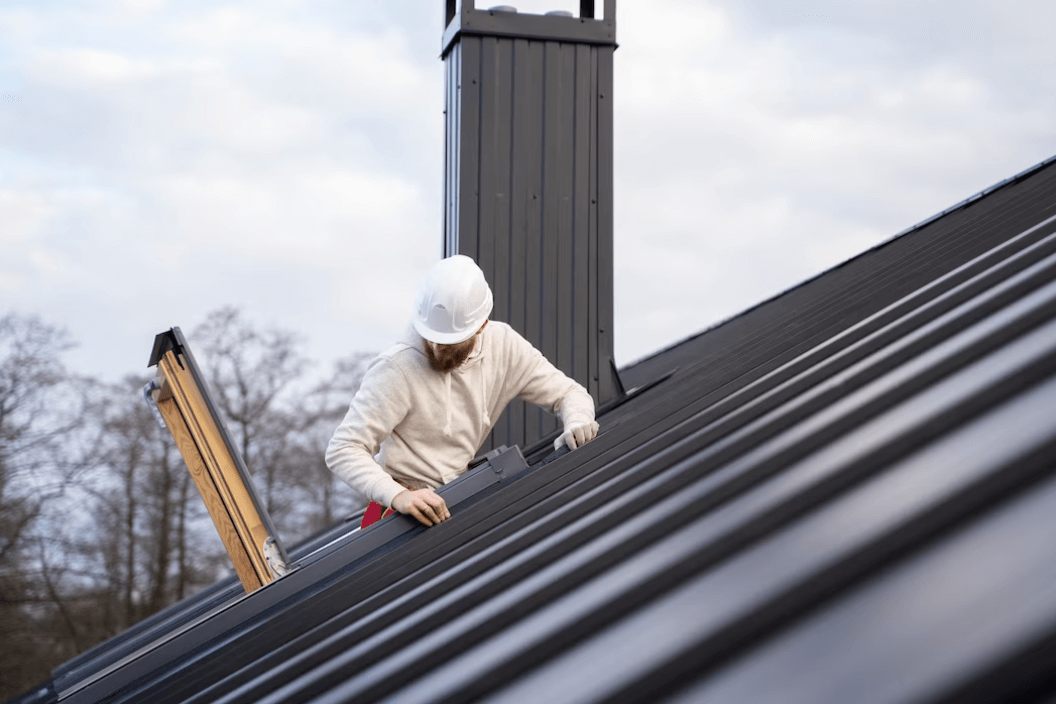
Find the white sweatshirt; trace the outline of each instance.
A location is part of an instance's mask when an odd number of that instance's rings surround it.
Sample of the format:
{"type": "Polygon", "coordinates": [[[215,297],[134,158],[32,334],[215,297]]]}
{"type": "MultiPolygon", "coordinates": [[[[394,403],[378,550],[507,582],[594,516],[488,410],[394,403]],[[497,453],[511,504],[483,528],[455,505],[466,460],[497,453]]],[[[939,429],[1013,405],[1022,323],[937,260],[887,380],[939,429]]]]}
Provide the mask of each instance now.
{"type": "Polygon", "coordinates": [[[540,352],[506,323],[488,321],[477,348],[460,368],[446,374],[433,371],[426,356],[423,339],[410,326],[403,341],[373,359],[343,421],[330,441],[326,454],[327,465],[335,474],[365,498],[389,507],[396,495],[408,488],[435,488],[463,474],[509,401],[518,396],[560,416],[564,425],[594,420],[594,401],[586,390],[547,361],[540,352]]]}

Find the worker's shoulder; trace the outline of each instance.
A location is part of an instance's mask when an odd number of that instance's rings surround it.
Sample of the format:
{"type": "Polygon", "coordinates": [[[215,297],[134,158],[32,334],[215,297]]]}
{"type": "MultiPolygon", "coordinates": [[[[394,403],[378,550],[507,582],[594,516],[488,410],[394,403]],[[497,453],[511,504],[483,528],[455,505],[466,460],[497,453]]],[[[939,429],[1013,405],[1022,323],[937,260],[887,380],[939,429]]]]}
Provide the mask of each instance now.
{"type": "Polygon", "coordinates": [[[405,368],[420,366],[422,362],[426,360],[426,350],[414,345],[409,342],[398,342],[378,355],[378,360],[382,363],[394,365],[405,368]]]}
{"type": "Polygon", "coordinates": [[[489,340],[490,348],[496,351],[501,350],[504,354],[519,358],[532,353],[536,349],[528,340],[509,324],[498,321],[489,321],[484,331],[485,335],[489,340]]]}
{"type": "Polygon", "coordinates": [[[484,329],[483,336],[493,347],[497,346],[501,348],[505,348],[518,343],[519,339],[523,339],[509,324],[499,321],[489,320],[484,329]]]}
{"type": "Polygon", "coordinates": [[[489,320],[484,329],[485,335],[493,337],[505,337],[511,334],[517,334],[510,325],[501,321],[489,320]]]}
{"type": "Polygon", "coordinates": [[[424,350],[418,348],[408,342],[398,342],[382,352],[376,357],[371,366],[385,367],[397,371],[410,372],[419,370],[425,362],[425,355],[424,350]]]}
{"type": "Polygon", "coordinates": [[[526,341],[523,335],[507,323],[500,321],[489,320],[484,329],[485,335],[489,336],[495,339],[507,341],[526,341]]]}
{"type": "Polygon", "coordinates": [[[416,352],[415,348],[411,345],[405,342],[398,342],[388,348],[379,354],[379,358],[384,358],[391,359],[403,355],[405,355],[409,352],[416,352]]]}

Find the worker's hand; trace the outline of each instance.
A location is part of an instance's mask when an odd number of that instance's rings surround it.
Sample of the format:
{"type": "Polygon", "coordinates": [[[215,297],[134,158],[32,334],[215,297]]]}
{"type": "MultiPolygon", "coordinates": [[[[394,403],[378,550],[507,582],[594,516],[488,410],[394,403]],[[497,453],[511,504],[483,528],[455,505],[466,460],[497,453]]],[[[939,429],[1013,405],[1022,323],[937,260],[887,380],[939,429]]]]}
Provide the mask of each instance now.
{"type": "Polygon", "coordinates": [[[391,507],[400,513],[410,515],[426,526],[431,526],[450,518],[450,513],[443,498],[431,489],[405,490],[394,497],[391,507]]]}
{"type": "Polygon", "coordinates": [[[555,450],[560,448],[563,444],[568,446],[570,450],[574,450],[590,441],[596,437],[599,427],[598,423],[594,421],[575,423],[565,427],[563,434],[555,440],[554,446],[555,450]]]}

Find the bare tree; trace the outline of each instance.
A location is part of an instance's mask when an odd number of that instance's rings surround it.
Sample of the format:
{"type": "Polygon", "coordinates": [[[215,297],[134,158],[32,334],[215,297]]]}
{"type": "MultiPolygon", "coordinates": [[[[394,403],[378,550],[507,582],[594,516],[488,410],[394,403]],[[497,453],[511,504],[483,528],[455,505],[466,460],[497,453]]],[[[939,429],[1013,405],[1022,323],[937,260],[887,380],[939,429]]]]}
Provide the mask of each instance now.
{"type": "Polygon", "coordinates": [[[300,342],[292,333],[280,330],[261,331],[246,321],[236,309],[226,307],[210,314],[202,325],[194,330],[190,340],[218,406],[263,497],[265,508],[288,543],[328,526],[355,511],[361,501],[326,468],[324,458],[326,444],[345,413],[373,354],[355,353],[337,362],[330,377],[306,391],[301,391],[307,364],[300,352],[300,342]]]}
{"type": "Polygon", "coordinates": [[[327,527],[365,506],[365,501],[339,480],[326,466],[324,457],[327,444],[346,413],[351,400],[358,390],[370,361],[376,356],[372,353],[359,353],[352,354],[335,362],[331,376],[298,400],[297,414],[301,421],[296,437],[295,454],[303,481],[300,486],[306,504],[314,509],[305,515],[304,532],[310,533],[327,527]]]}
{"type": "Polygon", "coordinates": [[[10,696],[33,682],[43,665],[54,661],[50,649],[40,637],[41,627],[49,615],[47,589],[35,543],[35,530],[41,526],[48,505],[61,497],[79,464],[72,460],[66,439],[79,423],[77,395],[60,357],[73,345],[65,332],[33,317],[8,314],[0,318],[0,678],[0,697],[10,696]]]}
{"type": "Polygon", "coordinates": [[[87,538],[75,547],[86,563],[92,566],[90,591],[96,595],[99,619],[94,631],[103,638],[112,635],[171,604],[196,589],[213,582],[217,577],[216,565],[224,561],[225,549],[208,521],[204,508],[190,487],[191,478],[168,433],[160,428],[137,392],[145,380],[131,376],[120,385],[106,388],[94,415],[99,425],[96,461],[90,480],[80,488],[90,498],[93,530],[87,531],[87,538]]]}
{"type": "Polygon", "coordinates": [[[72,345],[63,331],[43,324],[38,318],[9,315],[0,318],[0,564],[9,564],[30,527],[39,516],[46,500],[60,493],[64,482],[70,476],[46,471],[56,467],[62,438],[80,421],[55,412],[55,408],[68,390],[61,388],[70,380],[60,358],[72,345]]]}
{"type": "MultiPolygon", "coordinates": [[[[156,424],[139,392],[147,378],[132,375],[115,386],[72,377],[61,364],[61,356],[72,345],[65,333],[33,318],[10,315],[0,318],[0,700],[45,679],[52,667],[231,572],[230,561],[170,435],[156,424]]],[[[373,355],[354,354],[336,364],[330,377],[310,388],[304,377],[307,365],[298,338],[288,331],[256,329],[233,307],[212,312],[189,338],[219,409],[264,498],[267,509],[288,545],[351,514],[359,501],[324,465],[325,446],[344,414],[373,355]]]]}
{"type": "Polygon", "coordinates": [[[300,343],[293,333],[279,330],[260,331],[245,320],[236,308],[226,307],[210,313],[205,322],[194,330],[190,340],[217,404],[227,423],[244,461],[261,486],[266,510],[273,515],[280,515],[289,509],[289,498],[286,494],[283,457],[288,447],[292,419],[285,407],[285,395],[302,376],[307,362],[299,350],[300,343]]]}

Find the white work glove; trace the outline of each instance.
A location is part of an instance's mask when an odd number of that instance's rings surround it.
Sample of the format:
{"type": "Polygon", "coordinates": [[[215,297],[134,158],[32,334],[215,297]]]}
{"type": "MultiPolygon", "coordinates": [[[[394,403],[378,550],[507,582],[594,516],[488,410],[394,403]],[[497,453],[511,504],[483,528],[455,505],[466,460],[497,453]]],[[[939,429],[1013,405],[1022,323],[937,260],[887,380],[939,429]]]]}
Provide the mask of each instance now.
{"type": "Polygon", "coordinates": [[[450,513],[443,498],[431,489],[402,491],[393,498],[391,508],[403,514],[410,515],[426,526],[431,526],[450,518],[450,513]]]}
{"type": "Polygon", "coordinates": [[[556,439],[554,443],[554,449],[557,450],[563,445],[567,445],[570,450],[574,450],[590,441],[596,437],[599,427],[598,423],[594,421],[576,422],[565,427],[563,434],[556,439]]]}

